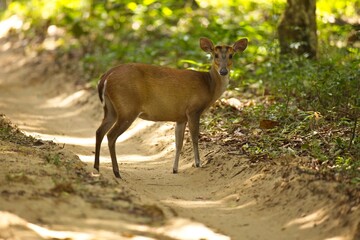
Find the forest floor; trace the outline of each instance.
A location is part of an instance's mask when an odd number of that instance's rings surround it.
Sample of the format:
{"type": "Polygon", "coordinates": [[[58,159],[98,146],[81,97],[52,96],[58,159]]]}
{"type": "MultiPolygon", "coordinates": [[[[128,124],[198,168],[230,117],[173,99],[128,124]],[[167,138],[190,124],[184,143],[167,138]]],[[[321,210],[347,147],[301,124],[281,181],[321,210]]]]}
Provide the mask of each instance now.
{"type": "Polygon", "coordinates": [[[0,239],[205,239],[333,239],[341,240],[360,239],[360,220],[359,191],[353,191],[351,186],[337,182],[324,180],[302,170],[298,163],[305,160],[300,158],[283,158],[272,161],[255,163],[240,155],[229,153],[227,148],[216,143],[200,141],[202,168],[193,168],[193,155],[188,133],[179,166],[179,174],[172,174],[172,163],[174,155],[174,123],[155,123],[137,120],[129,130],[117,140],[117,153],[122,180],[116,179],[113,175],[110,159],[105,139],[102,148],[99,174],[93,170],[94,140],[95,131],[102,120],[102,108],[94,89],[85,87],[79,76],[68,74],[55,64],[57,55],[48,52],[38,55],[24,52],[22,48],[16,50],[4,43],[0,52],[0,113],[5,114],[7,118],[2,117],[1,130],[8,129],[9,136],[0,140],[0,239]],[[20,132],[8,127],[10,119],[24,133],[36,138],[25,138],[20,132]]]}

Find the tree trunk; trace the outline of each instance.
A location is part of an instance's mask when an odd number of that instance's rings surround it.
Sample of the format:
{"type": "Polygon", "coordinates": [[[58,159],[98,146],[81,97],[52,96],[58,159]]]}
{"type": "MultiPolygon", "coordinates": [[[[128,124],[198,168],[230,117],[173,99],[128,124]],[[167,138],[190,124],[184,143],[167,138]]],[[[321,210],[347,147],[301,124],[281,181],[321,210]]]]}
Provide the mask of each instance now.
{"type": "Polygon", "coordinates": [[[288,54],[303,55],[309,58],[316,58],[317,54],[317,37],[316,30],[317,32],[316,17],[316,0],[287,0],[287,5],[279,24],[278,28],[278,32],[281,52],[282,55],[288,54]]]}
{"type": "Polygon", "coordinates": [[[1,11],[6,10],[9,4],[10,4],[10,0],[0,0],[0,9],[1,11]]]}

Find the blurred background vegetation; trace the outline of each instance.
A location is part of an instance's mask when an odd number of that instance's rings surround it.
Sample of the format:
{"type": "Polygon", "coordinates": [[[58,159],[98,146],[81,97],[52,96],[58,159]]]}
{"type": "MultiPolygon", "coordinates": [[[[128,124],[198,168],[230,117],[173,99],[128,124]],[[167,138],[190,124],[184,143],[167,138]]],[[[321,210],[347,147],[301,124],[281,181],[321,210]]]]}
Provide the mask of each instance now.
{"type": "Polygon", "coordinates": [[[110,67],[123,62],[139,62],[183,68],[188,68],[205,70],[209,67],[209,57],[200,50],[198,39],[204,36],[210,38],[216,43],[225,43],[230,44],[242,37],[249,38],[249,46],[241,56],[236,58],[230,89],[226,95],[228,99],[235,99],[237,104],[228,104],[235,101],[221,101],[211,115],[203,119],[204,127],[225,145],[230,144],[225,136],[233,135],[238,150],[254,159],[267,159],[286,154],[312,157],[311,167],[318,169],[326,168],[354,173],[351,180],[360,183],[360,136],[358,123],[360,115],[360,0],[316,0],[316,15],[318,46],[318,59],[309,59],[305,56],[280,56],[279,37],[277,31],[277,27],[287,4],[286,0],[187,0],[183,1],[173,0],[156,1],[152,0],[53,0],[0,0],[1,34],[20,41],[22,46],[38,52],[54,51],[62,63],[76,59],[76,65],[72,61],[68,68],[81,69],[83,78],[90,82],[96,83],[100,75],[110,67]],[[12,28],[6,28],[6,22],[12,22],[12,28]]]}

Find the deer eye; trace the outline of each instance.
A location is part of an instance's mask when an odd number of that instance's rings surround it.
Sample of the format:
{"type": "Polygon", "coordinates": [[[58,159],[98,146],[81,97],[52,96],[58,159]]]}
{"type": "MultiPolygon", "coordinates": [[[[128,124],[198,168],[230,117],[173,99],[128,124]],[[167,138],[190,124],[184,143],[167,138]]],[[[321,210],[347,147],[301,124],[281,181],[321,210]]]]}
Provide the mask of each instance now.
{"type": "Polygon", "coordinates": [[[215,58],[218,58],[220,56],[217,54],[215,54],[215,58]]]}
{"type": "Polygon", "coordinates": [[[229,56],[229,59],[232,59],[233,55],[231,53],[229,56]]]}

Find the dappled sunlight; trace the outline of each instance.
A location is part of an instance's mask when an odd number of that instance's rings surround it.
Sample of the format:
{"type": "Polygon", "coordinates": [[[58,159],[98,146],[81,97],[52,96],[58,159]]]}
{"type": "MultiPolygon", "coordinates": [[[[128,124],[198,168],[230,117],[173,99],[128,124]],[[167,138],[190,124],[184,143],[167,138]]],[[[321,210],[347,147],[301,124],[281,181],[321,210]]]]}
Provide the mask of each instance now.
{"type": "Polygon", "coordinates": [[[23,21],[20,17],[16,15],[12,15],[12,16],[0,22],[0,38],[6,36],[8,32],[12,29],[20,29],[23,25],[23,21]]]}
{"type": "Polygon", "coordinates": [[[255,200],[251,200],[242,204],[238,203],[235,204],[237,205],[231,204],[238,198],[238,194],[231,194],[219,200],[206,200],[202,199],[196,200],[172,199],[164,200],[162,202],[184,208],[217,208],[217,209],[226,211],[240,209],[256,205],[256,201],[255,200]]]}
{"type": "Polygon", "coordinates": [[[27,135],[28,135],[47,141],[52,141],[59,144],[66,144],[84,146],[94,146],[95,142],[95,139],[93,138],[84,138],[67,136],[59,135],[43,134],[43,133],[27,131],[22,131],[27,135]]]}
{"type": "Polygon", "coordinates": [[[80,221],[76,224],[71,226],[62,226],[62,228],[78,229],[75,231],[65,231],[51,230],[50,228],[31,223],[10,212],[0,211],[0,228],[2,229],[2,233],[11,232],[13,228],[20,227],[24,228],[42,238],[47,239],[65,239],[82,240],[105,239],[122,239],[145,240],[168,238],[186,240],[210,239],[215,240],[229,240],[230,238],[224,235],[217,233],[203,224],[188,219],[180,218],[175,218],[168,221],[165,225],[158,227],[154,227],[146,225],[135,224],[119,220],[115,222],[110,220],[102,219],[97,219],[91,218],[84,221],[80,221]],[[118,229],[112,231],[97,227],[104,224],[113,229],[118,229]],[[82,225],[82,227],[76,226],[78,225],[82,225]]]}
{"type": "Polygon", "coordinates": [[[164,235],[177,239],[185,239],[183,240],[190,239],[203,239],[222,240],[226,240],[231,239],[228,237],[214,232],[214,231],[207,227],[203,224],[191,221],[187,219],[176,218],[176,219],[171,220],[169,224],[167,226],[163,227],[158,230],[160,233],[164,233],[164,235]]]}
{"type": "Polygon", "coordinates": [[[42,108],[62,107],[69,107],[75,104],[81,99],[86,95],[87,91],[85,90],[80,90],[71,94],[64,93],[53,98],[48,99],[41,107],[42,108]]]}
{"type": "Polygon", "coordinates": [[[42,237],[47,239],[51,238],[52,239],[72,239],[83,240],[92,239],[91,235],[86,233],[73,232],[69,231],[58,231],[50,230],[41,226],[30,223],[26,223],[26,227],[32,230],[42,237]]]}
{"type": "MultiPolygon", "coordinates": [[[[57,143],[76,145],[83,146],[95,146],[95,129],[94,132],[94,137],[87,138],[83,137],[77,137],[64,135],[52,134],[46,134],[34,131],[29,131],[29,129],[36,130],[36,127],[25,127],[25,126],[21,129],[28,129],[28,131],[24,131],[25,134],[38,138],[45,140],[53,141],[57,143]]],[[[125,142],[126,141],[135,135],[148,128],[154,125],[156,122],[143,121],[139,121],[132,127],[126,131],[117,139],[117,143],[125,142]]],[[[159,136],[164,131],[170,127],[165,125],[159,128],[159,136]]],[[[103,144],[108,142],[107,141],[106,137],[104,137],[103,144]]],[[[151,143],[155,143],[155,141],[151,141],[151,143]]]]}
{"type": "MultiPolygon", "coordinates": [[[[85,240],[105,239],[112,240],[124,239],[143,240],[154,240],[155,238],[143,236],[149,234],[143,230],[141,234],[125,232],[123,226],[120,230],[124,231],[112,231],[101,229],[95,228],[91,229],[87,227],[81,230],[75,231],[57,231],[28,222],[14,214],[7,212],[0,212],[0,230],[1,228],[3,233],[7,231],[12,232],[14,227],[21,227],[27,229],[43,239],[62,239],[85,240]]],[[[97,223],[104,220],[96,220],[97,223]]],[[[68,226],[64,226],[62,227],[69,228],[68,226]]],[[[0,239],[2,236],[0,232],[0,239]]],[[[29,234],[26,235],[29,237],[29,234]]],[[[115,224],[118,225],[118,223],[115,224]]]]}
{"type": "Polygon", "coordinates": [[[249,0],[142,1],[38,0],[8,0],[0,2],[0,113],[12,122],[0,130],[0,239],[70,239],[75,240],[162,239],[166,240],[299,239],[347,240],[358,239],[360,226],[358,192],[352,186],[358,179],[356,160],[358,155],[358,100],[359,32],[360,16],[355,1],[343,0],[337,1],[319,0],[310,4],[290,4],[285,0],[249,0]],[[110,130],[111,160],[106,133],[100,147],[95,137],[104,115],[104,108],[97,94],[119,87],[114,95],[130,97],[129,101],[116,104],[115,112],[105,108],[107,115],[123,115],[118,111],[133,112],[127,107],[135,104],[141,111],[150,106],[149,119],[173,119],[175,123],[157,123],[138,119],[116,140],[116,158],[113,146],[117,132],[122,132],[121,125],[131,124],[132,120],[126,119],[113,131],[107,118],[97,134],[110,130]],[[307,14],[307,26],[292,26],[294,22],[283,23],[290,35],[298,36],[297,31],[312,32],[310,41],[295,40],[282,45],[286,34],[281,32],[283,20],[292,15],[296,20],[307,14]],[[190,121],[185,132],[182,151],[176,153],[176,136],[182,129],[175,122],[183,122],[185,114],[190,121]],[[309,53],[285,56],[286,48],[299,52],[306,45],[316,48],[312,54],[317,61],[308,60],[309,53]],[[201,117],[199,139],[200,165],[196,144],[191,137],[198,126],[191,114],[201,117]],[[108,79],[98,93],[95,85],[102,74],[108,79]],[[311,11],[295,11],[302,5],[311,5],[311,11]],[[227,59],[228,66],[218,66],[218,59],[227,59]],[[210,36],[216,45],[198,36],[210,36]],[[141,64],[121,67],[115,66],[134,62],[141,64]],[[299,5],[289,14],[287,6],[299,5]],[[20,131],[32,136],[37,139],[22,136],[20,131]],[[205,104],[209,114],[201,113],[205,104]],[[115,80],[125,78],[127,83],[115,80]]]}
{"type": "MultiPolygon", "coordinates": [[[[315,211],[305,216],[293,219],[286,223],[285,226],[286,228],[291,227],[297,227],[302,230],[306,230],[313,229],[317,227],[319,227],[319,225],[323,224],[330,219],[329,212],[327,211],[323,208],[320,209],[315,211]]],[[[336,236],[331,237],[327,237],[323,239],[325,240],[350,240],[354,239],[352,234],[351,231],[346,234],[341,235],[333,234],[336,236]]],[[[331,223],[335,224],[335,222],[331,223]]],[[[333,227],[337,228],[333,225],[333,227]]]]}
{"type": "MultiPolygon", "coordinates": [[[[94,155],[83,155],[77,154],[77,155],[83,163],[84,162],[89,163],[93,163],[94,161],[94,155]]],[[[111,160],[110,156],[101,156],[101,157],[100,161],[103,162],[107,162],[107,163],[111,162],[111,160]]]]}
{"type": "Polygon", "coordinates": [[[334,236],[336,237],[332,237],[324,239],[325,240],[353,240],[353,238],[352,237],[342,236],[334,236]]]}
{"type": "Polygon", "coordinates": [[[190,200],[176,199],[173,199],[169,200],[165,200],[161,201],[167,204],[176,205],[183,208],[207,208],[218,207],[222,205],[222,201],[220,200],[216,201],[212,200],[190,200]]]}
{"type": "Polygon", "coordinates": [[[77,232],[65,231],[56,231],[45,228],[35,224],[30,223],[14,214],[7,212],[0,211],[0,228],[4,231],[8,228],[15,226],[20,226],[28,229],[31,230],[43,238],[48,239],[69,239],[84,240],[93,239],[93,238],[90,234],[77,232]]]}
{"type": "Polygon", "coordinates": [[[256,205],[256,201],[254,200],[252,200],[248,202],[234,207],[225,207],[222,209],[229,211],[237,210],[249,207],[256,205]]]}
{"type": "Polygon", "coordinates": [[[75,116],[80,112],[74,111],[69,111],[69,112],[59,115],[46,115],[32,114],[27,112],[19,113],[18,112],[18,116],[19,118],[28,120],[30,122],[31,120],[31,124],[35,126],[39,126],[43,125],[46,121],[50,121],[55,120],[61,118],[70,118],[75,116]]]}
{"type": "MultiPolygon", "coordinates": [[[[164,161],[159,162],[158,160],[162,159],[175,149],[174,143],[168,141],[169,137],[164,133],[173,128],[173,124],[162,124],[158,126],[155,126],[156,122],[145,121],[140,119],[135,121],[135,123],[117,139],[117,157],[118,163],[127,163],[129,164],[134,163],[147,162],[147,164],[160,164],[164,161]],[[141,137],[139,147],[134,148],[132,145],[131,147],[125,142],[132,138],[136,138],[141,137]],[[157,132],[155,137],[147,137],[145,135],[149,134],[153,136],[153,132],[157,132]],[[152,132],[151,129],[155,129],[152,132]]],[[[82,135],[80,134],[73,133],[74,136],[55,134],[45,134],[37,131],[36,127],[29,126],[25,126],[21,129],[26,129],[25,134],[47,141],[52,141],[59,144],[84,147],[76,150],[72,149],[78,156],[82,162],[91,163],[94,161],[94,156],[93,152],[95,147],[95,137],[79,137],[82,135]],[[91,149],[91,155],[89,152],[91,149]]],[[[103,163],[111,163],[111,159],[109,155],[106,135],[102,142],[102,146],[100,160],[103,163]]],[[[94,130],[94,136],[95,134],[95,128],[94,130]]]]}
{"type": "Polygon", "coordinates": [[[169,221],[166,225],[158,228],[144,225],[139,225],[124,223],[123,224],[127,229],[132,230],[138,232],[145,232],[152,233],[156,235],[161,235],[175,239],[188,240],[208,239],[215,240],[229,240],[229,237],[215,232],[211,229],[201,223],[195,222],[188,219],[180,218],[174,218],[169,221]]]}
{"type": "MultiPolygon", "coordinates": [[[[38,132],[46,132],[47,129],[43,127],[30,125],[23,125],[19,124],[17,125],[22,131],[22,132],[26,134],[27,135],[36,136],[36,135],[40,136],[42,134],[38,132]]],[[[1,108],[1,104],[0,106],[1,108]]],[[[45,133],[44,135],[46,135],[45,133]]]]}
{"type": "Polygon", "coordinates": [[[285,225],[285,227],[298,226],[300,229],[304,229],[311,228],[320,224],[327,220],[328,218],[327,212],[323,209],[320,209],[310,214],[303,217],[297,218],[290,221],[285,225]]]}
{"type": "MultiPolygon", "coordinates": [[[[164,157],[169,153],[170,149],[172,150],[174,148],[170,145],[161,151],[155,154],[150,155],[130,154],[124,154],[118,153],[117,155],[117,159],[119,163],[121,162],[125,162],[129,163],[134,162],[132,163],[147,162],[154,161],[160,159],[164,157]]],[[[84,162],[93,162],[94,160],[94,155],[84,155],[78,154],[79,158],[84,162]]],[[[102,154],[101,157],[100,161],[102,162],[109,163],[111,162],[111,159],[109,155],[106,155],[102,154]]],[[[154,163],[157,164],[159,163],[154,163]]]]}
{"type": "MultiPolygon", "coordinates": [[[[66,121],[70,124],[73,122],[71,121],[75,116],[75,118],[82,115],[81,114],[83,110],[80,108],[75,108],[77,109],[73,109],[66,111],[68,112],[63,112],[60,114],[55,114],[57,113],[51,114],[44,114],[42,115],[29,113],[29,112],[20,113],[19,112],[18,117],[24,119],[31,120],[32,124],[35,123],[40,126],[45,122],[47,121],[51,121],[61,119],[66,119],[64,118],[70,119],[66,121]]],[[[59,107],[55,105],[56,106],[47,106],[46,108],[48,109],[52,108],[55,109],[59,107]]],[[[44,106],[43,106],[39,108],[45,108],[44,106]]]]}

